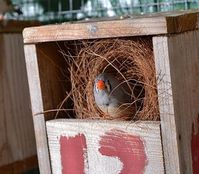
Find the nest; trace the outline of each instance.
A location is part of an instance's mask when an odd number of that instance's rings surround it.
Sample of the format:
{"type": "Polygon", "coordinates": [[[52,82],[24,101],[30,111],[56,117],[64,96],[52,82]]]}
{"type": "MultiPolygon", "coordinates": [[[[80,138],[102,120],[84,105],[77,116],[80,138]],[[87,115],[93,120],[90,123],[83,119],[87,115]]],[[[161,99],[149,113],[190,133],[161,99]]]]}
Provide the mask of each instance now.
{"type": "Polygon", "coordinates": [[[126,83],[129,83],[134,96],[132,101],[137,111],[127,117],[122,115],[115,119],[124,120],[159,120],[158,104],[155,73],[155,69],[152,46],[151,39],[144,38],[142,39],[105,39],[92,41],[83,41],[79,46],[76,56],[69,56],[69,60],[71,87],[71,93],[74,104],[75,117],[83,119],[87,118],[98,119],[114,119],[101,111],[97,106],[94,99],[93,88],[95,79],[100,73],[104,72],[113,74],[117,79],[126,83]]]}

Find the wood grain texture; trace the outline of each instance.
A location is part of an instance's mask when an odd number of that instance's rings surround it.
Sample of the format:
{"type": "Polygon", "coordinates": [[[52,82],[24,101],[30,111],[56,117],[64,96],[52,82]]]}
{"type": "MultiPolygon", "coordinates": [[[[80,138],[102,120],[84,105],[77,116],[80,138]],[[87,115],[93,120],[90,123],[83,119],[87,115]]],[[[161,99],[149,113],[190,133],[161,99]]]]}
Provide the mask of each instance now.
{"type": "MultiPolygon", "coordinates": [[[[63,55],[59,52],[61,51],[58,45],[59,44],[53,43],[47,43],[37,44],[36,47],[37,57],[39,70],[39,74],[41,89],[43,104],[43,110],[39,111],[41,112],[59,108],[59,106],[62,102],[66,96],[67,87],[68,88],[70,88],[70,83],[67,83],[67,81],[69,74],[67,74],[67,69],[66,62],[63,55]]],[[[44,115],[46,120],[50,119],[54,119],[57,112],[46,112],[44,115]]],[[[59,116],[63,114],[65,118],[66,116],[65,112],[61,112],[60,111],[59,116]]],[[[64,105],[65,107],[63,108],[68,108],[64,105]]]]}
{"type": "Polygon", "coordinates": [[[199,95],[199,32],[197,29],[196,31],[188,32],[181,35],[172,36],[168,38],[168,44],[169,54],[171,73],[171,78],[173,86],[174,111],[179,132],[178,131],[179,146],[181,162],[182,172],[187,173],[193,173],[192,164],[192,159],[191,148],[192,128],[192,124],[194,124],[194,134],[198,132],[198,124],[197,120],[199,112],[199,99],[198,101],[199,95]]]}
{"type": "Polygon", "coordinates": [[[167,38],[166,36],[164,37],[154,37],[153,40],[154,55],[155,59],[156,71],[157,80],[158,96],[160,113],[161,121],[162,136],[163,146],[164,155],[166,170],[167,173],[180,173],[179,155],[178,148],[178,144],[176,122],[174,112],[173,101],[173,97],[171,81],[170,67],[169,56],[167,38]]]}
{"type": "Polygon", "coordinates": [[[36,155],[35,139],[30,107],[29,106],[30,100],[28,88],[28,81],[27,81],[25,61],[23,49],[23,42],[21,34],[0,34],[0,166],[2,166],[13,163],[17,161],[25,160],[25,159],[36,155]]]}
{"type": "Polygon", "coordinates": [[[32,111],[34,126],[36,141],[39,164],[40,172],[42,173],[46,173],[50,174],[51,172],[50,164],[49,159],[49,154],[48,150],[47,139],[44,114],[42,114],[35,116],[35,114],[43,112],[43,103],[41,91],[40,79],[39,74],[37,57],[35,45],[25,45],[24,50],[25,50],[25,54],[26,66],[28,78],[29,87],[31,103],[31,107],[32,111]]]}
{"type": "MultiPolygon", "coordinates": [[[[121,153],[125,151],[121,146],[128,144],[126,141],[118,144],[123,137],[122,136],[114,143],[111,146],[107,145],[104,146],[105,149],[110,147],[109,151],[110,150],[118,147],[121,148],[118,152],[119,152],[120,158],[116,156],[108,155],[108,151],[102,150],[103,144],[110,143],[115,137],[117,140],[117,134],[113,134],[113,137],[111,137],[111,130],[119,130],[119,132],[126,132],[132,136],[138,136],[140,140],[144,143],[144,148],[146,153],[147,159],[144,169],[144,173],[150,174],[159,173],[164,173],[163,161],[161,140],[160,135],[160,127],[159,122],[139,122],[135,123],[131,122],[124,122],[104,121],[69,119],[58,119],[54,120],[46,121],[51,161],[53,174],[59,174],[64,173],[61,158],[60,153],[60,138],[63,136],[68,139],[73,138],[79,135],[84,135],[86,139],[86,149],[87,159],[85,159],[87,162],[87,168],[82,172],[86,173],[95,174],[117,173],[122,170],[124,173],[125,163],[121,163],[122,159],[121,153]],[[107,142],[102,140],[108,135],[109,138],[107,142]]],[[[138,159],[142,159],[143,155],[141,150],[135,149],[129,149],[127,153],[131,153],[131,150],[135,151],[138,156],[141,155],[138,159]]],[[[131,161],[129,157],[128,162],[132,169],[133,164],[136,163],[136,159],[131,161]]],[[[75,159],[75,157],[71,156],[68,162],[75,159]]],[[[137,141],[132,141],[131,144],[134,144],[136,147],[137,141]]],[[[124,137],[129,137],[125,133],[124,137]]],[[[117,152],[115,149],[115,153],[117,152]]]]}
{"type": "Polygon", "coordinates": [[[169,13],[165,13],[156,15],[122,19],[123,20],[104,21],[94,22],[78,23],[72,24],[68,23],[64,23],[59,25],[52,25],[37,27],[33,27],[24,29],[23,34],[24,39],[24,43],[34,43],[52,41],[71,40],[88,39],[120,37],[136,36],[145,35],[154,35],[163,34],[178,33],[198,28],[198,11],[188,11],[190,12],[169,13]]]}
{"type": "MultiPolygon", "coordinates": [[[[46,171],[50,172],[50,166],[48,148],[47,139],[46,134],[45,121],[50,119],[54,119],[57,112],[47,111],[49,110],[58,109],[60,104],[64,99],[66,95],[67,84],[66,83],[66,78],[67,74],[64,74],[66,68],[65,65],[65,61],[63,57],[59,52],[59,48],[56,43],[43,43],[45,44],[29,45],[24,46],[25,51],[26,63],[28,77],[29,83],[29,87],[31,99],[31,105],[34,123],[35,133],[37,146],[37,150],[39,163],[41,173],[45,173],[46,171]]],[[[59,115],[61,115],[61,111],[59,115]]]]}
{"type": "Polygon", "coordinates": [[[194,134],[197,134],[199,126],[197,121],[199,110],[199,71],[199,31],[197,30],[177,35],[171,35],[168,37],[154,37],[153,40],[154,50],[157,74],[157,78],[159,79],[158,88],[158,93],[160,110],[163,146],[166,168],[166,173],[184,173],[188,174],[193,172],[192,163],[192,155],[191,151],[192,133],[192,126],[194,126],[194,134]]]}
{"type": "Polygon", "coordinates": [[[167,16],[167,28],[168,34],[175,33],[179,33],[192,30],[198,29],[199,25],[199,11],[197,10],[189,11],[189,10],[187,11],[183,11],[175,13],[168,15],[167,16]]]}

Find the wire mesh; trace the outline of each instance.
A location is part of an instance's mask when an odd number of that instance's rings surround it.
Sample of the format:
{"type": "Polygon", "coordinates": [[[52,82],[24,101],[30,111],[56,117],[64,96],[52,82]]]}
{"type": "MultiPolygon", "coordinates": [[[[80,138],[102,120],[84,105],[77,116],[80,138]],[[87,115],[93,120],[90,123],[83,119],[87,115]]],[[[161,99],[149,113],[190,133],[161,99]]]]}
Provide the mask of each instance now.
{"type": "Polygon", "coordinates": [[[27,20],[32,20],[30,19],[38,20],[42,22],[53,23],[58,22],[79,20],[83,19],[103,17],[108,17],[128,15],[142,14],[159,12],[166,11],[171,11],[193,9],[199,9],[199,0],[12,0],[14,4],[17,4],[21,9],[24,15],[18,16],[18,19],[27,20]]]}

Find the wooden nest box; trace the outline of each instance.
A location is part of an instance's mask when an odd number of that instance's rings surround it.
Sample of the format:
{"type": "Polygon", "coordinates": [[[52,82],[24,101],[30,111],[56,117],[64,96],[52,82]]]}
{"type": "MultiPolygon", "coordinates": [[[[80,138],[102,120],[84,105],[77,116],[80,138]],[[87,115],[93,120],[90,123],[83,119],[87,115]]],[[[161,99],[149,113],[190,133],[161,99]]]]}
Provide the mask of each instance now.
{"type": "MultiPolygon", "coordinates": [[[[105,21],[91,21],[71,24],[65,23],[57,25],[51,25],[38,27],[26,28],[23,33],[25,48],[26,66],[28,75],[29,87],[35,131],[40,169],[41,173],[105,173],[129,173],[169,173],[167,174],[178,173],[195,174],[199,173],[199,127],[198,123],[199,113],[199,35],[198,27],[199,23],[199,14],[196,10],[186,12],[168,13],[132,18],[116,19],[105,21]],[[53,109],[58,108],[59,104],[64,100],[66,92],[70,87],[69,82],[66,82],[67,74],[62,73],[67,69],[63,55],[60,53],[60,49],[74,41],[89,40],[93,41],[106,38],[149,38],[151,41],[155,63],[155,69],[157,80],[157,87],[160,121],[141,121],[135,122],[96,120],[62,119],[55,119],[55,112],[44,112],[53,109]]],[[[57,118],[63,117],[61,111],[57,118]]],[[[64,49],[67,52],[71,50],[64,49]]]]}

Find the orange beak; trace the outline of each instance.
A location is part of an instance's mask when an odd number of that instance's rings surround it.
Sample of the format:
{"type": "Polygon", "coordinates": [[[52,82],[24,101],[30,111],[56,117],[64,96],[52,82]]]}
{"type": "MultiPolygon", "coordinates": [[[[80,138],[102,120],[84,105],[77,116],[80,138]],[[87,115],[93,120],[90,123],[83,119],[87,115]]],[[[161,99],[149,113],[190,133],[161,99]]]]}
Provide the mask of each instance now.
{"type": "Polygon", "coordinates": [[[98,80],[96,85],[99,90],[104,90],[105,88],[105,84],[103,80],[98,80]]]}

